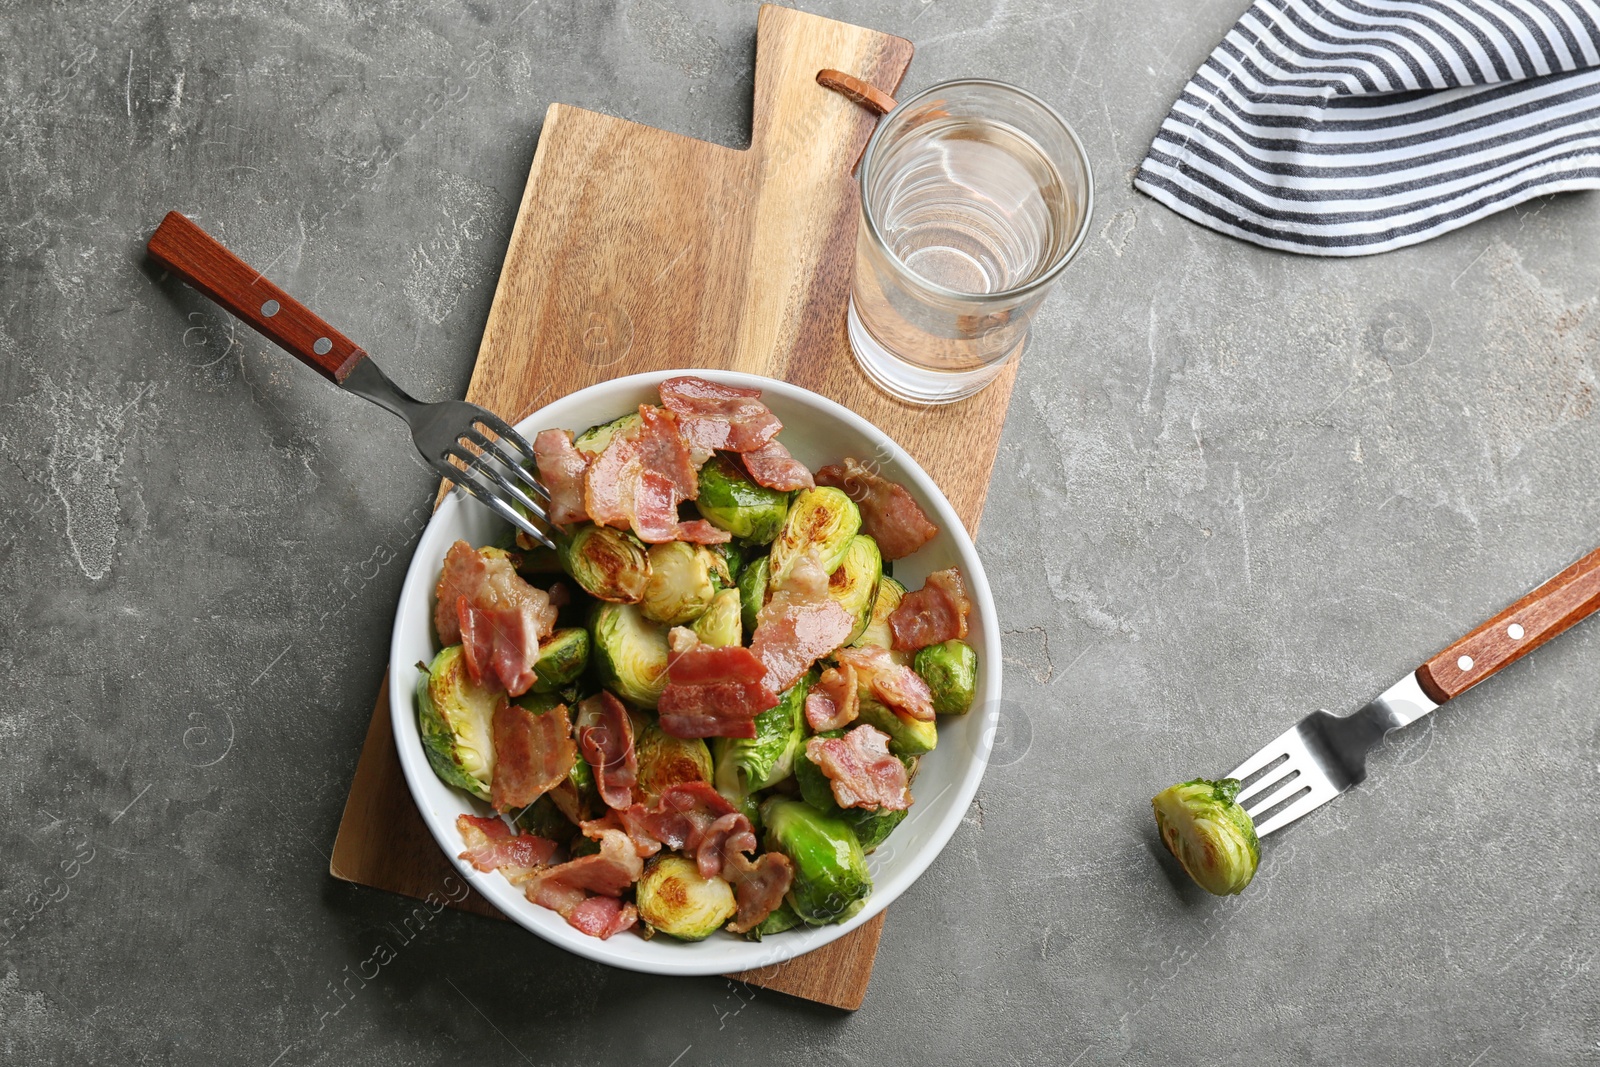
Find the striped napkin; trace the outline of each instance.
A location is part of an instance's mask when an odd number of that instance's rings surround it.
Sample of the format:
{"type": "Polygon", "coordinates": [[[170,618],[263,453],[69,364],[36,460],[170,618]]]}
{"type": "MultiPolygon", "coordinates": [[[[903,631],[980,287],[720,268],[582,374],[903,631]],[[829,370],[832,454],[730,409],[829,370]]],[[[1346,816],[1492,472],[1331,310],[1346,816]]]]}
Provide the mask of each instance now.
{"type": "Polygon", "coordinates": [[[1135,187],[1200,224],[1272,248],[1314,255],[1359,256],[1415,244],[1536,196],[1564,190],[1600,187],[1600,0],[1256,0],[1182,92],[1137,173],[1135,187]]]}

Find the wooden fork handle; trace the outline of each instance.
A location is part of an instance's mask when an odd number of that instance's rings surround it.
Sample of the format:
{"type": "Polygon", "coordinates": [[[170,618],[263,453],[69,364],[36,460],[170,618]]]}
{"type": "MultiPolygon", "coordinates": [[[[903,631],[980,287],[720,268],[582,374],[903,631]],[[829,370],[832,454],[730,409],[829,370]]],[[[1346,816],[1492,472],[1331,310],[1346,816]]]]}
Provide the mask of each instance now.
{"type": "Polygon", "coordinates": [[[1416,672],[1418,682],[1429,697],[1441,705],[1570,628],[1600,608],[1600,549],[1596,549],[1424,663],[1416,672]]]}
{"type": "Polygon", "coordinates": [[[147,244],[148,253],[161,265],[336,384],[340,384],[367,353],[250,266],[183,214],[173,211],[168,213],[147,244]]]}

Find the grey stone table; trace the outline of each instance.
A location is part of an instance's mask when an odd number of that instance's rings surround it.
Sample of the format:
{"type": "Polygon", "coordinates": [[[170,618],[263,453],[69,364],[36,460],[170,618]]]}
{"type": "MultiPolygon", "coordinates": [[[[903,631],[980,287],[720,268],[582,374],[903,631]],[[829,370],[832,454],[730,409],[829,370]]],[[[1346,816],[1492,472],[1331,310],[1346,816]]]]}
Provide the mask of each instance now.
{"type": "Polygon", "coordinates": [[[1087,248],[1043,313],[1014,398],[980,543],[1003,615],[1009,716],[992,771],[947,852],[893,909],[867,1006],[851,1016],[715,979],[665,981],[586,964],[504,925],[450,912],[403,936],[406,901],[330,880],[326,860],[379,676],[403,565],[434,479],[407,455],[399,425],[323,383],[194,295],[157,288],[141,243],[168,208],[187,210],[362,342],[420,394],[463,391],[544,108],[553,98],[734,145],[746,138],[755,10],[749,2],[592,4],[566,0],[241,0],[60,6],[11,0],[3,9],[0,216],[0,590],[0,842],[0,1061],[8,1063],[551,1064],[1567,1064],[1600,1060],[1600,735],[1596,715],[1600,628],[1591,622],[1420,724],[1379,756],[1368,783],[1269,844],[1257,885],[1225,902],[1196,893],[1155,850],[1147,798],[1170,781],[1223,770],[1313,706],[1348,709],[1599,541],[1600,210],[1591,195],[1537,201],[1411,251],[1340,263],[1273,254],[1195,228],[1132,192],[1128,179],[1174,95],[1241,9],[1243,0],[901,0],[815,7],[916,41],[910,88],[955,75],[997,75],[1035,89],[1073,119],[1091,152],[1102,197],[1087,248]]]}

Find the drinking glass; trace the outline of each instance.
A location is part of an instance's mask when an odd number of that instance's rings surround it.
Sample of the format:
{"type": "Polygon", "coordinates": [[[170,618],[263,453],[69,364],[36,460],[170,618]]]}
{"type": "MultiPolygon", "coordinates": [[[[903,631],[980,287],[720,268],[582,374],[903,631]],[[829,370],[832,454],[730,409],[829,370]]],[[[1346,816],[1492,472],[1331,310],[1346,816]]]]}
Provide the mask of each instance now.
{"type": "Polygon", "coordinates": [[[959,80],[932,86],[886,114],[866,147],[859,171],[862,206],[848,320],[849,341],[860,364],[875,383],[891,395],[914,403],[935,404],[959,400],[980,391],[1025,347],[1033,314],[1082,244],[1092,212],[1093,180],[1079,136],[1052,108],[1026,91],[994,80],[959,80]]]}

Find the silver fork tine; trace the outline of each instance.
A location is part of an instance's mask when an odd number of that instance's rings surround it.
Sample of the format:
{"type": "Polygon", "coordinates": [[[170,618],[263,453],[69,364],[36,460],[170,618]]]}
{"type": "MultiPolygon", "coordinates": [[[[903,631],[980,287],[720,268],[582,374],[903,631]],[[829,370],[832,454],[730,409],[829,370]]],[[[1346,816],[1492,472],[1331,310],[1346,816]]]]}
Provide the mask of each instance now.
{"type": "Polygon", "coordinates": [[[537,464],[537,455],[531,444],[513,427],[491,412],[481,409],[482,414],[474,421],[484,426],[497,437],[506,441],[517,451],[522,454],[524,462],[537,464]]]}
{"type": "Polygon", "coordinates": [[[441,460],[440,466],[445,477],[487,506],[502,518],[548,547],[556,548],[549,535],[542,531],[528,519],[479,482],[472,471],[463,471],[441,460]]]}
{"type": "MultiPolygon", "coordinates": [[[[1256,826],[1258,836],[1266,835],[1300,818],[1304,815],[1339,795],[1340,790],[1333,788],[1332,784],[1325,780],[1310,787],[1309,791],[1256,826]]],[[[1304,777],[1298,781],[1305,781],[1304,777]]]]}
{"type": "Polygon", "coordinates": [[[549,492],[523,465],[524,461],[518,459],[497,440],[491,438],[474,427],[462,434],[462,439],[469,441],[487,453],[491,453],[515,473],[518,478],[545,500],[550,500],[549,492]]]}
{"type": "Polygon", "coordinates": [[[1276,759],[1288,754],[1288,742],[1297,734],[1298,724],[1267,744],[1226,776],[1243,782],[1276,759]]]}
{"type": "Polygon", "coordinates": [[[548,522],[548,516],[543,506],[529,496],[503,476],[487,455],[474,455],[459,446],[448,449],[446,455],[459,461],[464,467],[487,476],[508,496],[518,504],[532,512],[540,520],[548,522]]]}

